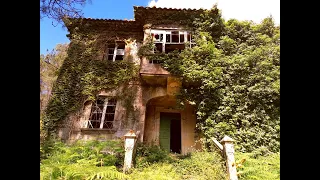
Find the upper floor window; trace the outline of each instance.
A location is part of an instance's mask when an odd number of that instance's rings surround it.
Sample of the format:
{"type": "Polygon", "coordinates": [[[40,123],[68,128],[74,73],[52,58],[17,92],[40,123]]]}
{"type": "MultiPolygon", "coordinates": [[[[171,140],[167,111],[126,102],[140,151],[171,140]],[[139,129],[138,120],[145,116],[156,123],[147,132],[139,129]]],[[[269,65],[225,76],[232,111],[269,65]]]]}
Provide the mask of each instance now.
{"type": "Polygon", "coordinates": [[[88,120],[86,121],[85,128],[90,128],[109,129],[113,129],[113,124],[115,115],[116,103],[117,103],[116,99],[115,99],[111,97],[99,96],[96,101],[92,104],[90,116],[88,120]]]}
{"type": "Polygon", "coordinates": [[[125,52],[125,44],[126,43],[118,41],[120,42],[110,43],[108,43],[106,53],[106,59],[110,61],[114,61],[112,62],[119,60],[123,60],[125,52]]]}
{"type": "MultiPolygon", "coordinates": [[[[172,51],[177,50],[182,51],[185,47],[185,43],[189,42],[190,47],[194,46],[195,45],[192,33],[188,31],[178,30],[160,30],[152,29],[151,31],[151,35],[153,38],[155,46],[154,52],[161,52],[168,53],[172,51]]],[[[149,63],[159,63],[159,61],[154,61],[150,60],[149,63]]]]}
{"type": "Polygon", "coordinates": [[[172,44],[181,43],[190,42],[191,44],[195,42],[194,41],[193,34],[192,33],[188,31],[174,30],[158,30],[152,29],[151,32],[151,36],[152,36],[155,43],[163,43],[167,44],[174,43],[172,44]]]}

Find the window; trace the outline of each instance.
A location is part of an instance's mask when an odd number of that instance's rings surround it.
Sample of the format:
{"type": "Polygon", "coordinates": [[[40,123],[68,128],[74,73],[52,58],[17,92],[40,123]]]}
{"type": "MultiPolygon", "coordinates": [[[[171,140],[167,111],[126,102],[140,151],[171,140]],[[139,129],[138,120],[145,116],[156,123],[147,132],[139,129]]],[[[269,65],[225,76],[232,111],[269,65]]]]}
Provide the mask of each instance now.
{"type": "Polygon", "coordinates": [[[179,43],[180,42],[179,39],[179,31],[172,31],[171,33],[172,41],[170,42],[174,42],[179,43]]]}
{"type": "Polygon", "coordinates": [[[92,105],[90,116],[88,121],[86,125],[85,124],[85,128],[92,128],[109,129],[113,129],[113,124],[115,115],[116,101],[117,103],[116,99],[108,97],[100,96],[99,96],[96,102],[95,101],[92,105]]]}
{"type": "MultiPolygon", "coordinates": [[[[178,30],[163,30],[151,29],[151,34],[153,38],[155,46],[154,52],[156,53],[161,52],[167,53],[173,51],[177,49],[181,52],[181,50],[185,49],[185,42],[189,42],[191,48],[195,45],[193,38],[192,33],[188,31],[178,30]]],[[[149,63],[157,64],[161,62],[157,60],[149,60],[149,63]]]]}
{"type": "Polygon", "coordinates": [[[183,43],[184,41],[184,33],[183,35],[180,31],[180,43],[183,43]]]}
{"type": "Polygon", "coordinates": [[[118,42],[114,43],[109,43],[107,47],[107,50],[106,59],[110,61],[114,61],[112,62],[119,60],[123,60],[124,55],[125,51],[125,43],[123,42],[118,42]]]}
{"type": "Polygon", "coordinates": [[[191,47],[195,46],[194,37],[192,33],[190,32],[188,32],[187,35],[187,41],[190,42],[190,47],[191,47]]]}
{"type": "Polygon", "coordinates": [[[152,36],[154,40],[154,42],[162,42],[163,40],[163,34],[161,33],[162,34],[158,33],[151,33],[152,36]]]}
{"type": "Polygon", "coordinates": [[[171,34],[166,34],[166,42],[169,43],[171,42],[171,34]]]}

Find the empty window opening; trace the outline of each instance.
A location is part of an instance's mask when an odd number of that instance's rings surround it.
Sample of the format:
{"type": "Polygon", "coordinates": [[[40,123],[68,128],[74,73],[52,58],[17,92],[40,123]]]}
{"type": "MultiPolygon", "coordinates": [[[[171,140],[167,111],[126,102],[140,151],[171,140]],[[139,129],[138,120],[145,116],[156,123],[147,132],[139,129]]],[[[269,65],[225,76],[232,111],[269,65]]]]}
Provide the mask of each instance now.
{"type": "Polygon", "coordinates": [[[172,37],[172,41],[170,42],[174,42],[179,43],[180,42],[179,39],[179,31],[172,31],[171,33],[172,37]]]}

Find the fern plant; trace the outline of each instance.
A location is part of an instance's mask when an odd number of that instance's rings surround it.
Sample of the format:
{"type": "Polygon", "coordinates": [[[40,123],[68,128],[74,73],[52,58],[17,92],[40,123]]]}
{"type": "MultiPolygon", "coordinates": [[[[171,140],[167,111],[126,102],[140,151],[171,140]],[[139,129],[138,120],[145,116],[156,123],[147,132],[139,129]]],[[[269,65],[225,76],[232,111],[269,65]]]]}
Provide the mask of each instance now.
{"type": "Polygon", "coordinates": [[[64,143],[60,142],[55,142],[52,148],[51,154],[47,158],[42,160],[40,166],[40,180],[53,179],[66,179],[70,180],[87,179],[123,179],[127,176],[121,172],[118,172],[117,167],[121,169],[121,164],[124,158],[124,150],[122,147],[123,142],[114,140],[101,142],[99,141],[86,141],[88,142],[81,141],[68,145],[64,143]]]}

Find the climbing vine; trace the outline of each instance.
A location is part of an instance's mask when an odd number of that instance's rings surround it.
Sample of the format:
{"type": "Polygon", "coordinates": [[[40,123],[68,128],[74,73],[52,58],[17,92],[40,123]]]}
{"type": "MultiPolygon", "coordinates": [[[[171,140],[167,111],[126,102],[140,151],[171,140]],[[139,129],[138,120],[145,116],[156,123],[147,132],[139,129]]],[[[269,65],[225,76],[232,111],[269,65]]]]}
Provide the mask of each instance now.
{"type": "MultiPolygon", "coordinates": [[[[266,18],[259,24],[255,24],[249,21],[239,21],[234,19],[224,22],[219,14],[213,13],[211,9],[203,13],[200,18],[193,20],[193,26],[196,27],[196,46],[189,48],[188,46],[179,53],[176,51],[165,54],[157,53],[153,54],[145,53],[149,60],[157,60],[167,70],[173,75],[180,77],[182,81],[182,86],[176,98],[181,102],[186,100],[195,105],[197,118],[196,130],[209,140],[212,136],[220,140],[226,135],[230,136],[236,140],[237,144],[236,148],[243,152],[250,152],[258,148],[266,148],[270,151],[275,152],[279,152],[280,142],[280,47],[280,28],[274,25],[272,18],[266,18]]],[[[143,52],[149,52],[148,48],[153,49],[152,45],[152,39],[149,39],[150,43],[145,43],[143,52]]]]}
{"type": "Polygon", "coordinates": [[[72,33],[72,39],[68,51],[68,55],[63,64],[59,72],[59,75],[54,85],[52,98],[51,98],[45,111],[46,113],[43,121],[44,127],[49,134],[54,134],[56,129],[62,121],[72,113],[79,111],[87,101],[94,101],[96,98],[98,93],[103,90],[105,91],[112,90],[119,87],[119,85],[124,84],[137,79],[138,75],[138,68],[133,62],[128,60],[131,56],[127,56],[123,61],[110,62],[110,61],[101,60],[101,45],[104,41],[98,35],[85,32],[72,33]]]}

